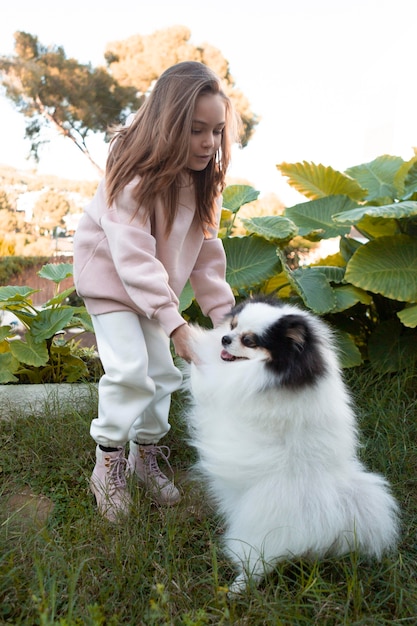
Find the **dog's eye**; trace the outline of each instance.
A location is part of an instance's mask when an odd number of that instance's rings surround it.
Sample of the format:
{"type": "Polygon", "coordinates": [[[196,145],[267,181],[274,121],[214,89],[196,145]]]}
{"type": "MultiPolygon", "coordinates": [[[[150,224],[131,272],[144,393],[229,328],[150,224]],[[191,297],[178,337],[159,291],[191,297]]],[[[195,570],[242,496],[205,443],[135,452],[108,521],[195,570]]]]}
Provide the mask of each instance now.
{"type": "Polygon", "coordinates": [[[247,335],[242,335],[241,340],[242,344],[247,347],[252,348],[258,347],[256,335],[252,334],[245,334],[247,335]]]}

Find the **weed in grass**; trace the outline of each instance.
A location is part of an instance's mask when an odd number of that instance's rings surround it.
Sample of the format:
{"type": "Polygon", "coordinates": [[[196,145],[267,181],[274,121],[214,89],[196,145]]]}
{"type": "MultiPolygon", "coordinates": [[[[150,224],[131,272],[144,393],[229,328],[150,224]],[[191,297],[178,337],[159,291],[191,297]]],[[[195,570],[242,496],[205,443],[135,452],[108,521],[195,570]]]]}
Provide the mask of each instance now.
{"type": "Polygon", "coordinates": [[[61,413],[57,408],[42,417],[20,418],[0,423],[0,444],[3,451],[0,474],[0,496],[3,504],[18,493],[45,499],[53,505],[46,521],[28,517],[23,524],[17,512],[4,505],[0,512],[0,624],[56,626],[117,626],[121,625],[170,626],[230,625],[241,626],[316,626],[414,625],[417,621],[417,547],[416,542],[417,478],[417,374],[413,372],[381,377],[367,369],[346,373],[358,408],[362,445],[361,455],[369,468],[386,474],[402,507],[402,539],[399,552],[379,563],[368,562],[354,554],[338,559],[328,559],[311,563],[300,561],[281,563],[261,586],[231,601],[227,597],[227,583],[233,579],[233,571],[220,550],[221,523],[207,500],[202,485],[188,479],[195,453],[187,445],[186,427],[180,416],[184,398],[179,394],[174,397],[170,431],[166,442],[171,448],[171,460],[183,498],[178,506],[166,509],[155,506],[135,482],[131,482],[133,508],[130,517],[117,525],[111,525],[98,516],[88,485],[94,462],[94,444],[89,435],[89,426],[95,410],[81,414],[76,411],[61,413]]]}

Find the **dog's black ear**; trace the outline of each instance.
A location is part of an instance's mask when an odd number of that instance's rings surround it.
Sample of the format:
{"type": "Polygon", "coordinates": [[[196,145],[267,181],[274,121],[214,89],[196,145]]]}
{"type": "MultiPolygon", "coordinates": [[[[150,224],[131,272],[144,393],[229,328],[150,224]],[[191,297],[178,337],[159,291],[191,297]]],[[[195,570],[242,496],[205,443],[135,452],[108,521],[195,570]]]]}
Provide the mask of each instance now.
{"type": "Polygon", "coordinates": [[[326,365],[318,348],[319,340],[309,319],[302,315],[296,313],[292,313],[283,316],[269,329],[267,341],[265,345],[270,351],[272,359],[265,364],[279,375],[280,385],[288,388],[295,389],[308,385],[314,384],[318,377],[326,371],[326,365]]]}
{"type": "Polygon", "coordinates": [[[303,351],[306,339],[307,334],[307,330],[305,325],[302,320],[298,323],[294,322],[296,323],[286,329],[286,337],[292,340],[294,344],[294,346],[299,352],[303,351]]]}

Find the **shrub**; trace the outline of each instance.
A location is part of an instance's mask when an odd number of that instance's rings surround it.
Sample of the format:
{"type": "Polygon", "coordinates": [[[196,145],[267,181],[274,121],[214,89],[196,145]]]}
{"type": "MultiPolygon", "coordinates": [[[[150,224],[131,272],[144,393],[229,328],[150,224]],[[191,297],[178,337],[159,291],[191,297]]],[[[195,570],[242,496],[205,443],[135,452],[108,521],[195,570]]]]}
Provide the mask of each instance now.
{"type": "Polygon", "coordinates": [[[72,329],[93,332],[90,318],[84,306],[72,306],[66,302],[74,291],[74,286],[60,292],[60,283],[72,275],[72,265],[65,263],[59,264],[47,264],[37,273],[41,277],[52,281],[56,284],[55,294],[39,309],[34,306],[31,296],[38,290],[24,286],[8,286],[0,287],[0,310],[12,313],[24,327],[23,337],[17,337],[11,323],[0,327],[0,383],[39,383],[76,382],[82,380],[98,380],[101,370],[98,360],[89,348],[81,348],[78,341],[66,339],[65,334],[72,329]]]}

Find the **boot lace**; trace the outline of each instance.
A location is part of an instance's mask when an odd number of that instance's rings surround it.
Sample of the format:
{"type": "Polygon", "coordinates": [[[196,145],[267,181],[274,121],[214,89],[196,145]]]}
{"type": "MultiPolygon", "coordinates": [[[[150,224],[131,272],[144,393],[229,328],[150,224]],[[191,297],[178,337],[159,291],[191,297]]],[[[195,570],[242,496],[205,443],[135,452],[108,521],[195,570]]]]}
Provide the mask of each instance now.
{"type": "Polygon", "coordinates": [[[163,457],[162,458],[172,474],[173,474],[172,468],[169,462],[170,450],[168,446],[147,445],[146,447],[141,447],[141,449],[144,453],[144,459],[149,470],[153,475],[156,475],[162,478],[166,478],[161,470],[158,465],[157,456],[163,457]]]}
{"type": "Polygon", "coordinates": [[[126,473],[127,460],[122,453],[115,458],[106,457],[105,462],[106,466],[109,467],[108,474],[109,481],[115,489],[122,488],[126,487],[126,473]]]}

